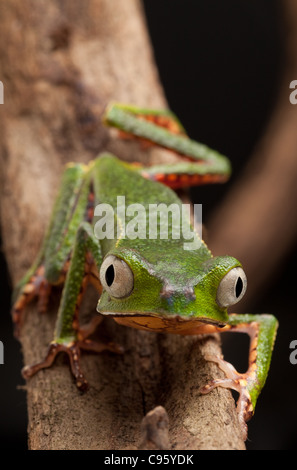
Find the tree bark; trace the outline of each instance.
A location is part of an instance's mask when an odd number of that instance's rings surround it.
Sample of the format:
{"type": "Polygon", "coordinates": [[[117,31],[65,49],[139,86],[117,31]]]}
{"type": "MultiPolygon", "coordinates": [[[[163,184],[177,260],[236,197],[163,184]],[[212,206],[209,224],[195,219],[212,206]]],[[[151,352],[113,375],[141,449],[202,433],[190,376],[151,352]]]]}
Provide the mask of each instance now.
{"type": "Polygon", "coordinates": [[[256,307],[255,299],[268,288],[277,271],[282,265],[295,244],[297,235],[296,203],[297,195],[296,177],[297,173],[297,135],[296,131],[297,121],[297,106],[292,104],[289,99],[291,92],[289,86],[292,81],[297,79],[297,4],[292,0],[283,0],[283,25],[285,44],[285,64],[278,98],[274,110],[263,135],[243,170],[241,177],[235,181],[226,197],[213,214],[208,224],[208,244],[214,254],[230,253],[241,261],[247,274],[249,287],[242,301],[236,307],[236,311],[245,311],[252,306],[256,307]]]}
{"type": "MultiPolygon", "coordinates": [[[[64,164],[70,161],[88,161],[104,150],[112,151],[122,159],[143,161],[170,158],[158,150],[141,152],[136,144],[117,141],[101,124],[102,111],[110,99],[153,107],[165,107],[166,103],[155,65],[140,3],[136,0],[121,2],[114,0],[54,0],[50,2],[43,0],[11,0],[0,4],[0,74],[5,90],[5,104],[0,106],[2,129],[0,138],[1,160],[1,225],[4,249],[13,285],[20,279],[36,255],[46,228],[64,164]]],[[[221,353],[217,336],[194,338],[148,333],[119,326],[111,321],[105,321],[98,334],[111,338],[126,348],[123,357],[104,352],[97,356],[85,354],[81,360],[91,389],[83,395],[76,389],[63,356],[59,357],[54,366],[37,374],[27,382],[29,449],[136,449],[142,445],[141,422],[146,413],[158,405],[165,407],[169,417],[169,442],[173,449],[244,449],[232,395],[228,390],[217,389],[205,397],[199,394],[198,389],[215,376],[222,376],[216,365],[204,361],[204,355],[221,353]]],[[[60,292],[55,292],[47,315],[39,315],[34,302],[28,309],[21,339],[25,365],[42,358],[52,337],[60,292]]],[[[94,312],[97,296],[90,289],[83,310],[94,312]]]]}

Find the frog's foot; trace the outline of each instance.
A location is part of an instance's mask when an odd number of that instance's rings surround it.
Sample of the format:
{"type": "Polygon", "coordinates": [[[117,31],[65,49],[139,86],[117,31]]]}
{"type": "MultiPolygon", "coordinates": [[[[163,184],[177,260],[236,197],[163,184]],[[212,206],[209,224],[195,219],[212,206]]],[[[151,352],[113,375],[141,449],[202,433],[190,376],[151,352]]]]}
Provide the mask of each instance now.
{"type": "Polygon", "coordinates": [[[97,353],[107,350],[119,354],[123,354],[123,349],[119,346],[111,342],[106,343],[85,339],[80,341],[74,341],[67,343],[51,342],[44,360],[38,363],[29,366],[25,366],[22,371],[22,374],[25,379],[29,379],[39,371],[43,369],[51,367],[54,362],[56,357],[61,351],[68,355],[70,364],[70,369],[79,390],[86,391],[89,386],[87,380],[86,380],[81,368],[81,350],[85,350],[97,353]]]}
{"type": "Polygon", "coordinates": [[[204,358],[209,361],[217,363],[219,367],[223,370],[226,375],[226,378],[220,379],[215,379],[200,389],[200,393],[205,394],[209,393],[212,390],[217,387],[222,387],[234,390],[239,393],[239,397],[237,401],[237,411],[243,438],[245,441],[247,437],[247,427],[246,423],[253,415],[253,408],[250,395],[247,386],[249,377],[249,373],[238,373],[232,365],[221,358],[216,356],[207,356],[204,358]]]}
{"type": "Polygon", "coordinates": [[[38,310],[41,314],[46,311],[51,290],[51,285],[44,276],[44,266],[40,266],[27,282],[22,288],[19,295],[16,300],[12,308],[12,317],[14,325],[14,331],[15,337],[19,338],[21,327],[23,323],[25,309],[29,302],[36,297],[38,297],[38,310]]]}

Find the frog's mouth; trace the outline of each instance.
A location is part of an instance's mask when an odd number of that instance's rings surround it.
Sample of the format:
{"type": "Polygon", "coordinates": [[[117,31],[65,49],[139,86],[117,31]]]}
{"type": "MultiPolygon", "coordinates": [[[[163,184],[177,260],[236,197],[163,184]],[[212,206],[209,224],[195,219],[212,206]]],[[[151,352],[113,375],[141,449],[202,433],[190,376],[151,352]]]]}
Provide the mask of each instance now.
{"type": "Polygon", "coordinates": [[[105,316],[112,316],[115,321],[120,324],[138,329],[146,330],[150,331],[186,335],[207,334],[222,331],[226,324],[212,319],[204,318],[185,318],[178,315],[168,315],[160,316],[153,313],[151,314],[141,314],[137,313],[131,314],[118,314],[114,312],[99,312],[105,316]]]}

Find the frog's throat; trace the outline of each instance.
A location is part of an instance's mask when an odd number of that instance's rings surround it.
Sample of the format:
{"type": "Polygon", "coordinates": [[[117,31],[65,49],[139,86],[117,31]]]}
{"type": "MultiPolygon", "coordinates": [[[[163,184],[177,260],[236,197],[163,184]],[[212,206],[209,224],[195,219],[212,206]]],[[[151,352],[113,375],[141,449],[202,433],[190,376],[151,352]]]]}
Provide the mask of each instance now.
{"type": "Polygon", "coordinates": [[[158,316],[155,314],[141,314],[137,313],[133,314],[120,314],[113,312],[99,312],[105,316],[110,316],[119,324],[139,329],[157,332],[162,332],[185,335],[206,334],[214,333],[219,331],[223,331],[227,324],[207,318],[185,318],[178,315],[170,316],[158,316]]]}

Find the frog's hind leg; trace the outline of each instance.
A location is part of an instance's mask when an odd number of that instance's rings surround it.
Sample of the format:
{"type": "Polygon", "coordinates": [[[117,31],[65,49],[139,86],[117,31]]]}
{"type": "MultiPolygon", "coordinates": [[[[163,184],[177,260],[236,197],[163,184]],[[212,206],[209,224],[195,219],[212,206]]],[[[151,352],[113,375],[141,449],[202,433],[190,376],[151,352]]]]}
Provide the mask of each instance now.
{"type": "Polygon", "coordinates": [[[104,117],[105,124],[120,130],[122,136],[135,139],[148,145],[155,145],[173,152],[183,158],[174,163],[166,164],[158,164],[147,167],[137,165],[136,169],[146,178],[163,183],[175,190],[202,184],[217,183],[225,182],[229,178],[231,170],[229,160],[224,156],[202,144],[193,140],[188,137],[182,125],[174,114],[167,110],[156,110],[140,108],[119,103],[112,103],[106,110],[104,117]]]}
{"type": "Polygon", "coordinates": [[[79,228],[76,236],[73,253],[68,270],[60,304],[54,336],[53,340],[49,346],[46,356],[41,362],[28,366],[23,369],[23,377],[29,378],[42,369],[50,367],[59,353],[63,352],[67,354],[69,358],[70,366],[71,371],[75,379],[77,387],[81,390],[86,390],[88,385],[81,368],[80,362],[81,350],[86,350],[98,353],[104,350],[109,350],[117,353],[121,353],[122,349],[113,343],[104,343],[88,339],[89,335],[93,332],[100,322],[102,318],[98,313],[88,325],[80,326],[78,316],[80,304],[87,285],[90,280],[90,276],[93,263],[100,267],[102,259],[99,242],[92,233],[92,229],[89,223],[83,222],[79,228]]]}
{"type": "Polygon", "coordinates": [[[14,289],[13,295],[12,316],[14,324],[15,336],[19,336],[24,317],[25,309],[31,300],[38,297],[38,310],[42,312],[46,310],[48,299],[52,285],[58,285],[64,283],[69,262],[69,246],[71,246],[71,236],[74,240],[75,233],[77,226],[75,214],[82,215],[85,209],[89,188],[85,185],[82,191],[82,186],[86,170],[85,166],[78,164],[68,164],[63,174],[60,189],[58,193],[49,225],[43,244],[34,263],[14,289]]]}

